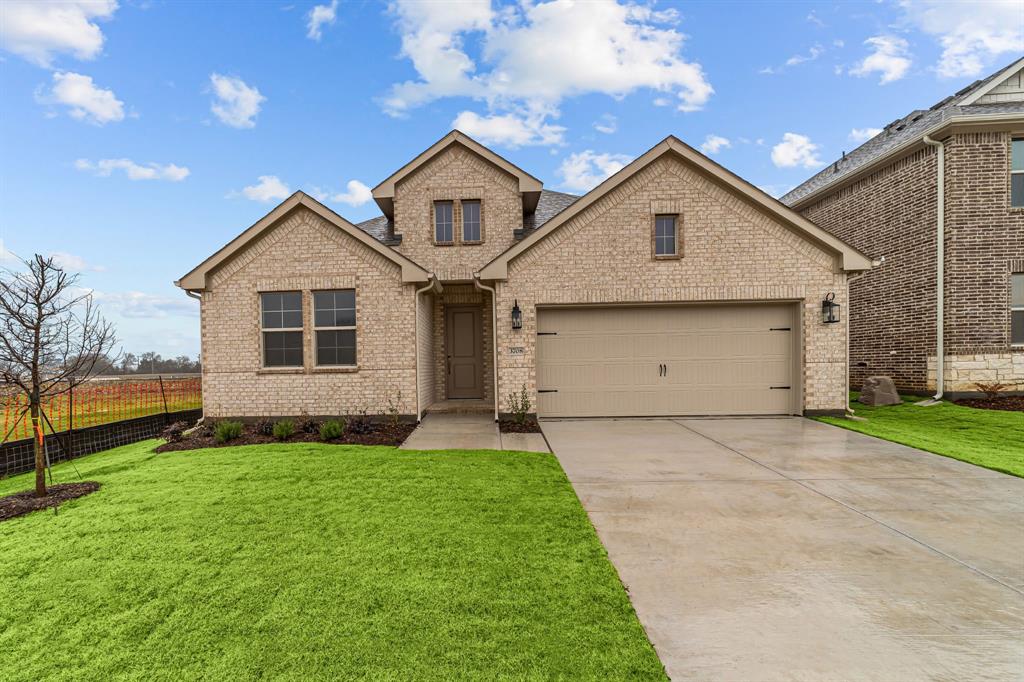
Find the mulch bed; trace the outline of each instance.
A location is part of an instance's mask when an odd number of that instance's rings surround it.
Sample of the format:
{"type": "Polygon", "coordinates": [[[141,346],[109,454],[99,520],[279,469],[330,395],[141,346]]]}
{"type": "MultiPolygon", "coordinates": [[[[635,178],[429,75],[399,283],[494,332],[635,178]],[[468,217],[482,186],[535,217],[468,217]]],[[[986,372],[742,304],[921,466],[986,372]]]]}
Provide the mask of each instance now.
{"type": "Polygon", "coordinates": [[[504,419],[499,421],[499,430],[503,433],[542,433],[539,424],[536,419],[529,418],[523,424],[513,420],[504,419]]]}
{"type": "Polygon", "coordinates": [[[71,483],[52,485],[48,487],[48,496],[37,499],[34,491],[21,492],[0,498],[0,522],[8,520],[35,511],[57,506],[63,502],[75,499],[94,492],[100,488],[100,483],[92,481],[71,483]]]}
{"type": "Polygon", "coordinates": [[[955,401],[955,404],[963,406],[981,409],[986,409],[1010,411],[1024,411],[1024,395],[1018,395],[1014,396],[1003,396],[992,398],[985,397],[981,398],[970,398],[955,401]]]}
{"type": "MultiPolygon", "coordinates": [[[[280,443],[314,442],[323,443],[318,433],[297,432],[282,442],[272,437],[256,433],[252,425],[244,425],[242,436],[223,443],[216,442],[211,431],[204,428],[177,441],[164,443],[155,449],[157,453],[205,448],[230,447],[245,445],[280,443]]],[[[400,423],[398,424],[372,424],[365,433],[345,432],[341,438],[325,441],[329,444],[354,445],[374,445],[397,446],[404,442],[415,428],[416,424],[400,423]]]]}

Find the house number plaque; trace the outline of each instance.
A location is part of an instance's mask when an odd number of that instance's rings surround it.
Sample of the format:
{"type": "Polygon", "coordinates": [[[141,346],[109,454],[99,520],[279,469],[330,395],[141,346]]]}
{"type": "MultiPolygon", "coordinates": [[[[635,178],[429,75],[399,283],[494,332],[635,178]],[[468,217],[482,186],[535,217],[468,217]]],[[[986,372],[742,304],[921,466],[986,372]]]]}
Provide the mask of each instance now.
{"type": "Polygon", "coordinates": [[[509,355],[523,355],[525,350],[524,347],[509,347],[509,355]]]}

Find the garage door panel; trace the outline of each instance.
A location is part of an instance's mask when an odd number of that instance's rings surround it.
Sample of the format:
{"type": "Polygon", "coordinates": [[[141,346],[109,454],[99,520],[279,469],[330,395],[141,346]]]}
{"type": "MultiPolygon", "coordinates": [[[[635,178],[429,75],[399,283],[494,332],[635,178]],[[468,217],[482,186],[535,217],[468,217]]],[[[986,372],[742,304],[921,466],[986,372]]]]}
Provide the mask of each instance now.
{"type": "Polygon", "coordinates": [[[616,308],[540,309],[537,329],[550,334],[538,336],[537,365],[538,389],[549,391],[538,395],[538,412],[543,416],[646,416],[703,414],[788,414],[794,412],[793,399],[795,306],[784,304],[748,304],[740,305],[616,308]]]}

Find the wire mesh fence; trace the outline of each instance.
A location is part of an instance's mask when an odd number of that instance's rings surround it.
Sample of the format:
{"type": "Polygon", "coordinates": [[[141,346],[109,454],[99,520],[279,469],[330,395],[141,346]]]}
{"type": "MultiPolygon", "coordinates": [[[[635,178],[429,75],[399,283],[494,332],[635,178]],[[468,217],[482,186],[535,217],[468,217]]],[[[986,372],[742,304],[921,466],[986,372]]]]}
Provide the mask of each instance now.
{"type": "MultiPolygon", "coordinates": [[[[53,433],[122,421],[155,414],[197,409],[202,406],[201,380],[199,376],[134,376],[130,377],[101,377],[81,384],[70,391],[43,400],[42,409],[49,421],[43,420],[43,433],[53,433]]],[[[24,394],[11,392],[0,395],[0,407],[3,443],[33,436],[30,417],[27,412],[28,401],[24,394]]]]}

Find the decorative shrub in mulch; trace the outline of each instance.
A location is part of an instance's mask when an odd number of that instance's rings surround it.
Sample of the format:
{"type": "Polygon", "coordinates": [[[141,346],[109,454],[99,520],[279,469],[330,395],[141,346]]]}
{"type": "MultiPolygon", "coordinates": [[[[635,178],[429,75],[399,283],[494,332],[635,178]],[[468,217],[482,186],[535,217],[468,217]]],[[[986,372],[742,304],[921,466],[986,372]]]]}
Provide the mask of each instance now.
{"type": "Polygon", "coordinates": [[[99,489],[100,483],[92,481],[60,484],[48,486],[48,496],[40,498],[36,497],[34,491],[21,492],[0,498],[0,522],[5,521],[35,511],[58,506],[63,502],[87,495],[99,489]]]}
{"type": "MultiPolygon", "coordinates": [[[[245,424],[239,437],[223,442],[217,442],[212,426],[205,425],[187,434],[181,434],[168,438],[168,442],[155,448],[158,453],[193,449],[276,443],[307,442],[325,442],[320,437],[318,424],[316,429],[310,432],[298,429],[283,440],[266,433],[267,426],[263,421],[255,424],[245,424]]],[[[326,441],[326,443],[352,445],[377,445],[396,446],[401,444],[415,428],[415,424],[407,423],[378,423],[369,421],[353,420],[340,437],[326,441]]]]}
{"type": "Polygon", "coordinates": [[[970,398],[955,401],[956,404],[963,406],[981,409],[986,409],[1010,411],[1024,411],[1024,395],[1015,395],[1013,396],[1007,396],[970,398]]]}
{"type": "Polygon", "coordinates": [[[519,422],[513,419],[503,419],[499,421],[499,428],[502,433],[541,433],[540,425],[535,418],[528,418],[523,422],[519,422]]]}

